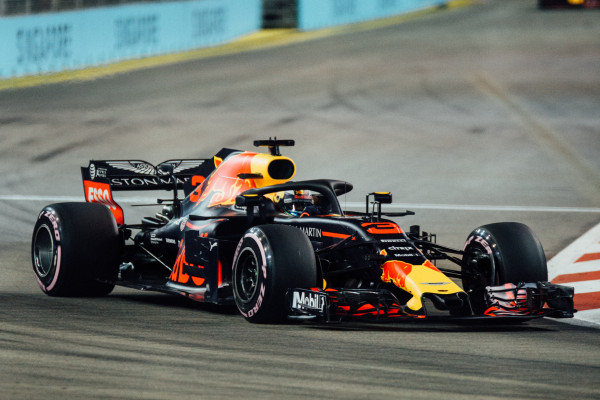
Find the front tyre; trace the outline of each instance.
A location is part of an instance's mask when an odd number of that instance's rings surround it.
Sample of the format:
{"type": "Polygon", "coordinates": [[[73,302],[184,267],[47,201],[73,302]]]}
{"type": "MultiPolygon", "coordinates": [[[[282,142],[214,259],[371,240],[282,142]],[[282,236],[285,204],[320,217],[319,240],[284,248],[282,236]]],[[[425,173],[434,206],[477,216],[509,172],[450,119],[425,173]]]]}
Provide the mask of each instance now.
{"type": "Polygon", "coordinates": [[[112,291],[117,276],[120,252],[120,242],[118,230],[112,213],[104,205],[89,203],[57,203],[45,207],[39,215],[33,231],[32,242],[32,261],[34,273],[42,291],[51,296],[99,296],[108,294],[112,291]]]}
{"type": "Polygon", "coordinates": [[[465,244],[461,268],[463,288],[470,296],[474,313],[481,313],[485,307],[484,294],[485,286],[497,286],[509,283],[517,285],[518,283],[548,281],[548,274],[545,254],[541,244],[531,229],[523,224],[511,222],[501,222],[482,226],[471,232],[465,244]]]}
{"type": "Polygon", "coordinates": [[[317,278],[316,260],[311,242],[303,232],[296,228],[285,225],[263,225],[251,228],[244,234],[237,247],[234,257],[232,278],[234,299],[240,312],[248,321],[258,323],[273,323],[283,321],[288,314],[288,305],[286,299],[286,293],[289,288],[308,288],[316,286],[317,278]]]}

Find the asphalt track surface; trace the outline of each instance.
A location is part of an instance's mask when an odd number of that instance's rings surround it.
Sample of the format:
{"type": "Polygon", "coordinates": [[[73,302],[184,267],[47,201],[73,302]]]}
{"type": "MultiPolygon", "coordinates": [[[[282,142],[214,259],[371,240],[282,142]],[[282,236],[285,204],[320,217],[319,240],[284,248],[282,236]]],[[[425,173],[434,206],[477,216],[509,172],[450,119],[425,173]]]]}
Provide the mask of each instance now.
{"type": "Polygon", "coordinates": [[[295,138],[298,147],[283,150],[298,163],[297,179],[324,177],[351,180],[356,188],[344,201],[350,204],[362,202],[367,191],[391,190],[397,205],[427,205],[399,222],[405,227],[417,223],[438,234],[438,242],[460,247],[470,230],[483,223],[512,220],[527,223],[538,233],[549,258],[600,221],[600,42],[600,13],[592,11],[537,11],[534,1],[503,0],[441,11],[386,28],[346,33],[268,50],[250,51],[90,80],[0,91],[0,398],[7,399],[119,398],[124,399],[207,398],[239,398],[600,399],[600,338],[598,330],[544,319],[513,326],[460,326],[443,322],[376,325],[353,324],[325,326],[306,323],[277,326],[248,324],[235,310],[208,307],[170,296],[118,288],[108,298],[49,298],[39,291],[30,267],[29,242],[36,214],[47,202],[83,196],[78,168],[90,159],[142,158],[155,163],[169,158],[210,156],[221,147],[248,148],[254,138],[295,138]]]}

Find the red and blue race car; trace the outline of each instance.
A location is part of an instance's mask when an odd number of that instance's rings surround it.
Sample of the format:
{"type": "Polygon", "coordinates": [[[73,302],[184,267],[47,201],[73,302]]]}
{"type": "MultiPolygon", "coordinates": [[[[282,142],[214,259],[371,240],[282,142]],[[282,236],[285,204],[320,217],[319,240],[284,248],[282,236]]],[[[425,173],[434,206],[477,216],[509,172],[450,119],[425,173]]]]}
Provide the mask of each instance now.
{"type": "Polygon", "coordinates": [[[50,296],[97,296],[109,294],[116,285],[180,295],[202,302],[236,306],[247,321],[275,323],[291,318],[336,322],[351,319],[387,321],[441,317],[462,321],[520,321],[544,316],[573,317],[573,288],[548,283],[546,260],[541,244],[528,226],[507,221],[478,227],[468,235],[463,249],[454,249],[436,243],[436,237],[412,225],[407,232],[391,219],[414,214],[410,211],[392,214],[381,209],[393,199],[389,192],[373,192],[365,195],[365,211],[343,211],[337,198],[353,189],[349,182],[327,179],[292,181],[297,169],[293,160],[280,154],[280,147],[294,145],[292,140],[255,140],[255,146],[268,147],[269,153],[223,149],[208,159],[170,160],[157,165],[138,160],[94,160],[81,169],[86,202],[49,204],[39,214],[32,236],[32,266],[41,289],[50,296]],[[173,194],[157,201],[158,212],[135,223],[126,222],[123,209],[114,199],[113,192],[159,190],[173,194]],[[438,267],[442,262],[456,267],[438,267]]]}

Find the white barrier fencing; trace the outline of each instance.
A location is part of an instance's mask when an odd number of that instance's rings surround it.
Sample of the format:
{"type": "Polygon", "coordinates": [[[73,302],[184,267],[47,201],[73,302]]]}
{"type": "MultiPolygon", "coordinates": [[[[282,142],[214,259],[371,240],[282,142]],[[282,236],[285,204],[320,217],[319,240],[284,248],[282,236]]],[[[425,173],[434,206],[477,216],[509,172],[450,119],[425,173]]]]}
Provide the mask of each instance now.
{"type": "Polygon", "coordinates": [[[262,21],[261,0],[198,0],[161,3],[149,3],[90,8],[81,10],[18,16],[0,17],[0,78],[5,78],[56,72],[106,64],[122,60],[178,52],[222,44],[260,29],[262,21]]]}
{"type": "Polygon", "coordinates": [[[444,5],[449,0],[216,0],[146,0],[142,2],[138,0],[0,0],[0,79],[60,72],[113,63],[119,61],[180,52],[223,44],[261,29],[267,16],[282,19],[270,26],[295,24],[298,29],[304,31],[383,18],[444,5]]]}

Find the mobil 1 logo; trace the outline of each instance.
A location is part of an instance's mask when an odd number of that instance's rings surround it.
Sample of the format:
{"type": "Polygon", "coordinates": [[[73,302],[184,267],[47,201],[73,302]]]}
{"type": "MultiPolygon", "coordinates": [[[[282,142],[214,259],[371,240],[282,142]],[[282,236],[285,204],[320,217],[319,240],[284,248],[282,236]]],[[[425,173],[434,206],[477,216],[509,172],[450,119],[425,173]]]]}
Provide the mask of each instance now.
{"type": "Polygon", "coordinates": [[[323,293],[315,292],[310,290],[296,289],[291,290],[291,306],[292,310],[311,315],[321,315],[324,313],[326,302],[326,295],[323,293]]]}

